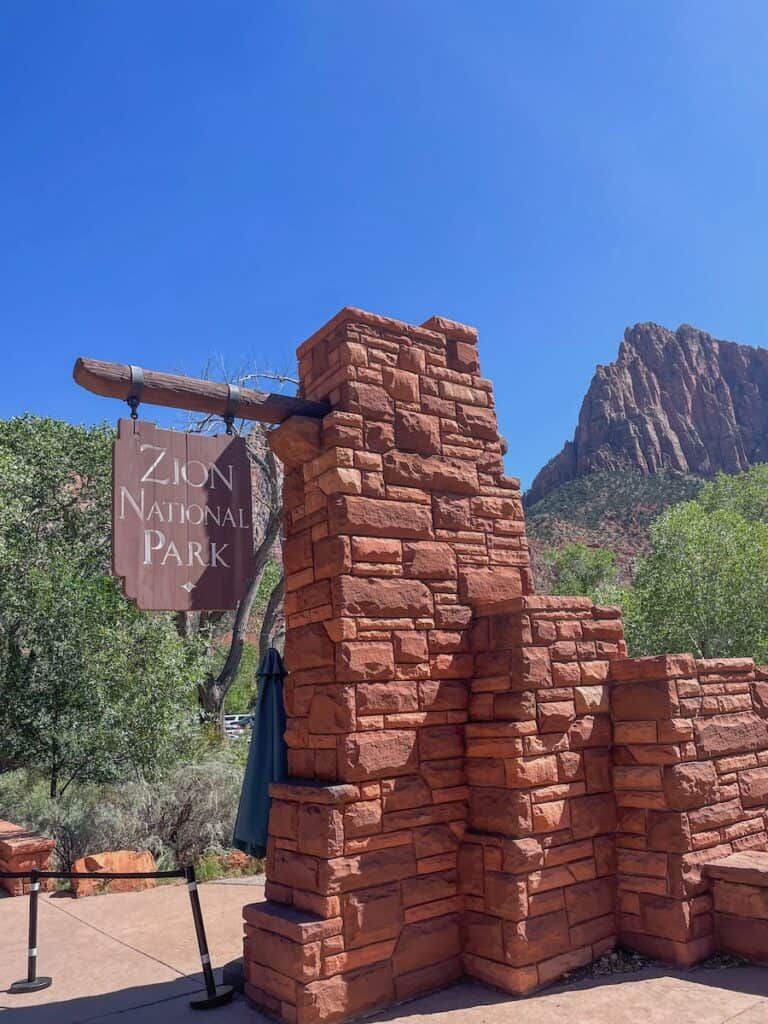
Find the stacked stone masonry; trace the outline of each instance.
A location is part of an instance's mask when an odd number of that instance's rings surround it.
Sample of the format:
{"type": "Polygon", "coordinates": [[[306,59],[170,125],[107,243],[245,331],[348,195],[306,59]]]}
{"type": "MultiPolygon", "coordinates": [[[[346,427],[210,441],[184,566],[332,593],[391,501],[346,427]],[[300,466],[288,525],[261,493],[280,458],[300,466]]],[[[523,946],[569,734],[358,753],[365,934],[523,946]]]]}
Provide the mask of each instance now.
{"type": "MultiPolygon", "coordinates": [[[[55,846],[54,841],[8,821],[0,820],[0,871],[15,872],[26,872],[32,869],[49,870],[52,853],[55,846]]],[[[29,893],[30,878],[6,878],[0,880],[0,887],[14,897],[29,893]]]]}
{"type": "Polygon", "coordinates": [[[716,940],[718,948],[725,952],[768,966],[768,853],[751,850],[713,861],[706,866],[705,873],[713,882],[716,940]]]}
{"type": "Polygon", "coordinates": [[[612,661],[626,656],[622,626],[616,608],[595,608],[587,598],[524,597],[479,608],[472,635],[475,664],[470,701],[470,720],[465,729],[466,772],[470,795],[468,826],[460,852],[460,882],[464,900],[464,962],[466,973],[516,993],[526,993],[596,958],[616,944],[616,860],[615,851],[616,811],[611,778],[611,727],[608,680],[612,661]]]}
{"type": "Polygon", "coordinates": [[[614,785],[618,810],[619,937],[625,945],[679,966],[688,966],[712,954],[716,948],[710,880],[703,873],[707,863],[734,853],[768,848],[766,810],[768,803],[768,684],[758,679],[751,659],[696,661],[689,655],[628,660],[612,665],[612,690],[614,785]]]}
{"type": "Polygon", "coordinates": [[[712,947],[713,909],[701,869],[708,858],[766,845],[768,698],[751,662],[696,663],[689,657],[627,660],[619,612],[580,598],[534,597],[518,480],[504,476],[491,384],[480,376],[475,330],[435,317],[420,328],[347,308],[299,349],[301,392],[334,408],[322,422],[292,417],[272,434],[272,447],[285,464],[284,541],[289,782],[273,787],[265,901],[244,908],[247,994],[255,1003],[285,1021],[342,1020],[444,985],[467,973],[515,993],[527,993],[623,942],[679,963],[688,963],[712,947]]]}

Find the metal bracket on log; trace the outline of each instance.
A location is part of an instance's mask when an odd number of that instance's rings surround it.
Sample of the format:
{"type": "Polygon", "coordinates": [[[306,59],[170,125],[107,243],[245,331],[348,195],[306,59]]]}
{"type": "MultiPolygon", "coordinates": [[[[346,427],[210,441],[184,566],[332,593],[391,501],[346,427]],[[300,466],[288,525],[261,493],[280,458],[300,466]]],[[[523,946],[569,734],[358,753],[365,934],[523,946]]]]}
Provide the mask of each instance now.
{"type": "MultiPolygon", "coordinates": [[[[144,369],[141,399],[143,403],[223,416],[227,414],[230,404],[231,388],[226,384],[144,369]]],[[[245,388],[239,388],[238,418],[278,424],[293,416],[300,416],[319,419],[331,412],[330,404],[279,394],[261,392],[245,388]]],[[[76,383],[93,393],[106,397],[127,400],[131,392],[132,378],[130,365],[102,361],[80,357],[74,362],[73,377],[76,383]]]]}

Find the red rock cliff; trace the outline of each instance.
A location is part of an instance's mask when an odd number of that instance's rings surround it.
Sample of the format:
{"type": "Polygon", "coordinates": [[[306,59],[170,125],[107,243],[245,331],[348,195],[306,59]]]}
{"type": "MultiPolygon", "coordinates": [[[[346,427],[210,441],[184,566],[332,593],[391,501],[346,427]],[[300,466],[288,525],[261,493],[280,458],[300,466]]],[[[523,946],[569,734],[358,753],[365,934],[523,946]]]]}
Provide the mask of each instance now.
{"type": "Polygon", "coordinates": [[[631,468],[650,475],[663,469],[708,476],[720,471],[736,473],[755,463],[768,460],[768,350],[719,340],[687,324],[673,332],[650,322],[627,329],[616,361],[606,366],[598,366],[582,405],[574,438],[538,473],[526,498],[530,505],[567,481],[598,471],[631,468]]]}

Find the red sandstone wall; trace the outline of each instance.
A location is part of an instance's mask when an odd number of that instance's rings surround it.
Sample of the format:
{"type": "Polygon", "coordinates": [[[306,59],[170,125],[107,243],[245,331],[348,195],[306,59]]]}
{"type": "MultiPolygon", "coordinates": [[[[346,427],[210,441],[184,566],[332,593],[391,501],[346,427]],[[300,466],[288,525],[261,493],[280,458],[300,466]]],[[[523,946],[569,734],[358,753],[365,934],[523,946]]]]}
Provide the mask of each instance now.
{"type": "Polygon", "coordinates": [[[320,784],[276,788],[267,863],[269,908],[247,912],[246,957],[250,996],[275,1013],[304,1020],[344,1016],[443,984],[461,972],[461,925],[456,863],[468,813],[463,737],[473,666],[469,637],[474,602],[530,592],[531,579],[518,480],[504,477],[490,382],[481,378],[474,330],[436,318],[419,328],[347,309],[298,350],[303,395],[332,402],[334,410],[320,425],[291,421],[275,432],[275,449],[286,463],[285,493],[286,643],[289,767],[292,776],[320,784]],[[323,925],[290,929],[278,904],[319,914],[323,925]]]}
{"type": "Polygon", "coordinates": [[[702,865],[732,851],[768,847],[768,680],[757,678],[751,661],[696,662],[688,656],[628,660],[617,609],[594,607],[587,599],[533,597],[518,482],[503,475],[491,384],[480,377],[474,330],[436,318],[417,328],[356,310],[345,310],[299,349],[302,390],[308,398],[329,400],[335,410],[321,422],[292,418],[273,433],[273,447],[285,463],[286,697],[291,783],[273,787],[265,902],[246,907],[245,966],[249,998],[286,1022],[338,1021],[448,983],[464,971],[514,993],[525,993],[608,951],[617,941],[675,963],[688,964],[713,950],[712,904],[702,865]]]}
{"type": "Polygon", "coordinates": [[[475,667],[465,750],[470,799],[469,825],[460,855],[460,880],[465,899],[464,966],[469,974],[516,993],[525,993],[601,956],[616,944],[614,839],[616,814],[611,778],[611,727],[608,683],[611,661],[627,654],[617,608],[597,608],[584,598],[526,597],[480,608],[473,634],[475,667]]]}
{"type": "Polygon", "coordinates": [[[668,962],[687,966],[711,954],[715,948],[710,882],[701,872],[707,862],[739,851],[768,848],[766,809],[768,805],[768,684],[757,679],[752,659],[695,661],[690,655],[627,660],[612,664],[612,710],[614,721],[614,786],[619,811],[618,824],[619,936],[625,945],[668,962]]]}

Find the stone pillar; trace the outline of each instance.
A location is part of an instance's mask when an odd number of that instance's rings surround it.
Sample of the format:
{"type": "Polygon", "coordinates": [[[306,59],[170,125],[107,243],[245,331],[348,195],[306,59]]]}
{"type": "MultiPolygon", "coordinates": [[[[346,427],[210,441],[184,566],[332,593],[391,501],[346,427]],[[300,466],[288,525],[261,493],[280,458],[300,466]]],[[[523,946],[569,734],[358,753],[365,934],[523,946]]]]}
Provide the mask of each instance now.
{"type": "Polygon", "coordinates": [[[611,661],[626,654],[618,609],[596,607],[586,598],[524,597],[480,606],[473,634],[475,666],[466,736],[467,779],[470,793],[469,825],[460,853],[460,881],[465,900],[465,969],[468,974],[516,994],[525,994],[596,958],[616,945],[614,836],[616,817],[611,778],[608,678],[611,661]]]}
{"type": "Polygon", "coordinates": [[[618,807],[619,936],[623,945],[672,964],[688,967],[716,950],[710,883],[703,870],[708,862],[736,852],[767,848],[765,807],[768,801],[768,744],[764,684],[757,681],[752,659],[697,660],[687,654],[615,661],[611,667],[611,703],[614,726],[614,786],[618,807]]]}
{"type": "Polygon", "coordinates": [[[267,903],[246,908],[245,960],[248,997],[284,1020],[338,1020],[442,985],[461,974],[460,900],[457,882],[457,852],[466,827],[467,803],[463,738],[473,666],[469,635],[474,603],[524,595],[533,590],[518,481],[504,476],[491,384],[480,376],[475,330],[437,317],[418,327],[347,308],[298,349],[302,396],[330,402],[333,410],[321,423],[291,419],[273,434],[274,449],[285,463],[286,683],[290,784],[274,787],[267,861],[267,903]]]}

